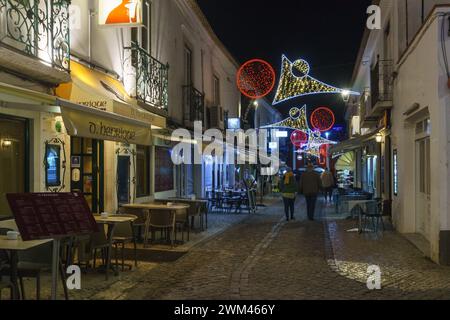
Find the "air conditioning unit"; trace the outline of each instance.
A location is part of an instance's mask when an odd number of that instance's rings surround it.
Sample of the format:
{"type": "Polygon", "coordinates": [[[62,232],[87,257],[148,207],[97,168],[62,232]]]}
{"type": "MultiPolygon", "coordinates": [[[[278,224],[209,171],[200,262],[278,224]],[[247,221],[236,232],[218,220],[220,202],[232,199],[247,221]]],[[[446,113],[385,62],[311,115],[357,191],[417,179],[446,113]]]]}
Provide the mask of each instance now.
{"type": "Polygon", "coordinates": [[[225,129],[224,122],[224,115],[223,108],[219,106],[212,106],[209,113],[210,115],[209,124],[210,128],[213,128],[223,130],[225,129]]]}

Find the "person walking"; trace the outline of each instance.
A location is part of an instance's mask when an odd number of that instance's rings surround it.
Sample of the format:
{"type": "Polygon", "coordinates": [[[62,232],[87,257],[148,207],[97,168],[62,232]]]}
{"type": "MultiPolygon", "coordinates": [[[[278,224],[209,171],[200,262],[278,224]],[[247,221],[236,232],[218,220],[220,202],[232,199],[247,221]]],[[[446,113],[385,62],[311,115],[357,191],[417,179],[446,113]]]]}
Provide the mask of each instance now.
{"type": "Polygon", "coordinates": [[[335,183],[333,175],[329,170],[328,168],[322,173],[321,178],[322,188],[323,188],[325,196],[325,201],[328,202],[328,197],[331,204],[332,201],[333,193],[333,191],[335,183]]]}
{"type": "Polygon", "coordinates": [[[321,179],[319,174],[314,171],[314,167],[312,164],[308,164],[306,172],[301,177],[299,189],[300,193],[304,195],[306,199],[308,219],[312,222],[314,220],[315,210],[317,198],[321,188],[321,179]]]}
{"type": "Polygon", "coordinates": [[[295,177],[291,169],[288,169],[283,178],[280,182],[280,191],[282,195],[285,209],[286,219],[287,221],[291,220],[295,220],[295,206],[296,194],[298,187],[295,177]]]}

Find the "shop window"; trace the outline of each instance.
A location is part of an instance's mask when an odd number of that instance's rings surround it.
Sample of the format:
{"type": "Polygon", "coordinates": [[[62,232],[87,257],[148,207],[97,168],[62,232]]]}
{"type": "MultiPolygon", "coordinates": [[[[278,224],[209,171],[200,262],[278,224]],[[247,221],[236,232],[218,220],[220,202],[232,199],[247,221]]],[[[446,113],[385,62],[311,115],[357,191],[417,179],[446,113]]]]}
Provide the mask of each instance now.
{"type": "Polygon", "coordinates": [[[150,151],[149,147],[141,146],[137,146],[136,159],[136,191],[137,197],[145,197],[150,195],[150,151]]]}
{"type": "Polygon", "coordinates": [[[0,215],[6,215],[10,213],[9,206],[4,195],[10,193],[23,193],[29,191],[29,151],[27,138],[28,134],[28,124],[27,120],[23,119],[12,118],[0,115],[0,196],[0,215]]]}
{"type": "Polygon", "coordinates": [[[174,166],[171,157],[171,149],[163,147],[156,147],[155,150],[155,192],[161,192],[170,191],[174,190],[174,166]]]}

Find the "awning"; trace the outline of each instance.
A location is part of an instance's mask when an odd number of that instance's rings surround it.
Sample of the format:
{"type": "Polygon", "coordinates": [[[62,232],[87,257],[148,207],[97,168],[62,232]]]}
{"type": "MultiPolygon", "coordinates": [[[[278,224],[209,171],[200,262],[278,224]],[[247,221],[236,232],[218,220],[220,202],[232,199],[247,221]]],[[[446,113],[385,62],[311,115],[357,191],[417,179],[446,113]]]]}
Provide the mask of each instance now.
{"type": "Polygon", "coordinates": [[[354,171],[355,169],[356,162],[355,159],[355,153],[353,152],[347,152],[339,157],[339,158],[335,165],[335,169],[338,170],[345,170],[354,171]]]}
{"type": "Polygon", "coordinates": [[[72,103],[66,100],[58,98],[54,96],[14,86],[0,82],[0,107],[18,109],[29,111],[44,112],[49,112],[57,114],[62,114],[65,126],[69,135],[102,140],[107,140],[133,144],[146,145],[152,145],[151,124],[143,121],[109,112],[103,111],[89,107],[72,103]]]}
{"type": "Polygon", "coordinates": [[[158,115],[149,112],[139,107],[136,100],[131,98],[127,93],[121,82],[101,72],[89,68],[75,61],[71,61],[71,72],[72,82],[60,85],[56,90],[57,96],[77,104],[113,113],[144,122],[150,123],[153,129],[158,129],[166,128],[166,119],[158,115]]]}
{"type": "Polygon", "coordinates": [[[336,145],[330,147],[329,153],[333,155],[338,154],[342,154],[359,148],[362,147],[365,142],[375,139],[376,135],[385,129],[378,129],[378,130],[369,134],[361,136],[356,137],[342,142],[336,145]]]}
{"type": "Polygon", "coordinates": [[[51,95],[23,88],[0,82],[0,107],[15,109],[21,109],[33,111],[52,112],[59,113],[60,111],[59,107],[56,106],[56,97],[51,95]]]}
{"type": "Polygon", "coordinates": [[[106,140],[138,145],[152,145],[151,124],[136,120],[112,113],[89,107],[81,106],[61,99],[57,99],[57,103],[61,108],[62,117],[67,131],[70,136],[76,136],[101,140],[106,140]]]}

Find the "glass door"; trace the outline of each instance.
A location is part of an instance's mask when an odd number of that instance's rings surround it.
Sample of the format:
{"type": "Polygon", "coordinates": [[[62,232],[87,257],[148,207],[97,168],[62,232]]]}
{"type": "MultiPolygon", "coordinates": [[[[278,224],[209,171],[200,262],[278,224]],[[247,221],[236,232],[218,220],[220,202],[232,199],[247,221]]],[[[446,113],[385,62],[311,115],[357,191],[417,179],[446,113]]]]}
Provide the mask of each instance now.
{"type": "Polygon", "coordinates": [[[6,198],[6,194],[11,193],[23,193],[29,191],[29,163],[28,120],[15,118],[0,115],[0,216],[10,216],[11,214],[6,198]]]}
{"type": "Polygon", "coordinates": [[[429,240],[430,232],[431,206],[431,190],[430,177],[431,173],[430,160],[430,137],[416,141],[416,173],[417,171],[416,180],[416,232],[421,234],[429,240]]]}
{"type": "Polygon", "coordinates": [[[118,201],[119,205],[127,204],[131,202],[130,187],[130,169],[131,165],[130,156],[118,156],[117,180],[117,191],[118,201]]]}
{"type": "Polygon", "coordinates": [[[104,145],[103,141],[76,137],[71,137],[71,191],[82,193],[85,197],[93,213],[101,213],[104,209],[104,145]]]}

